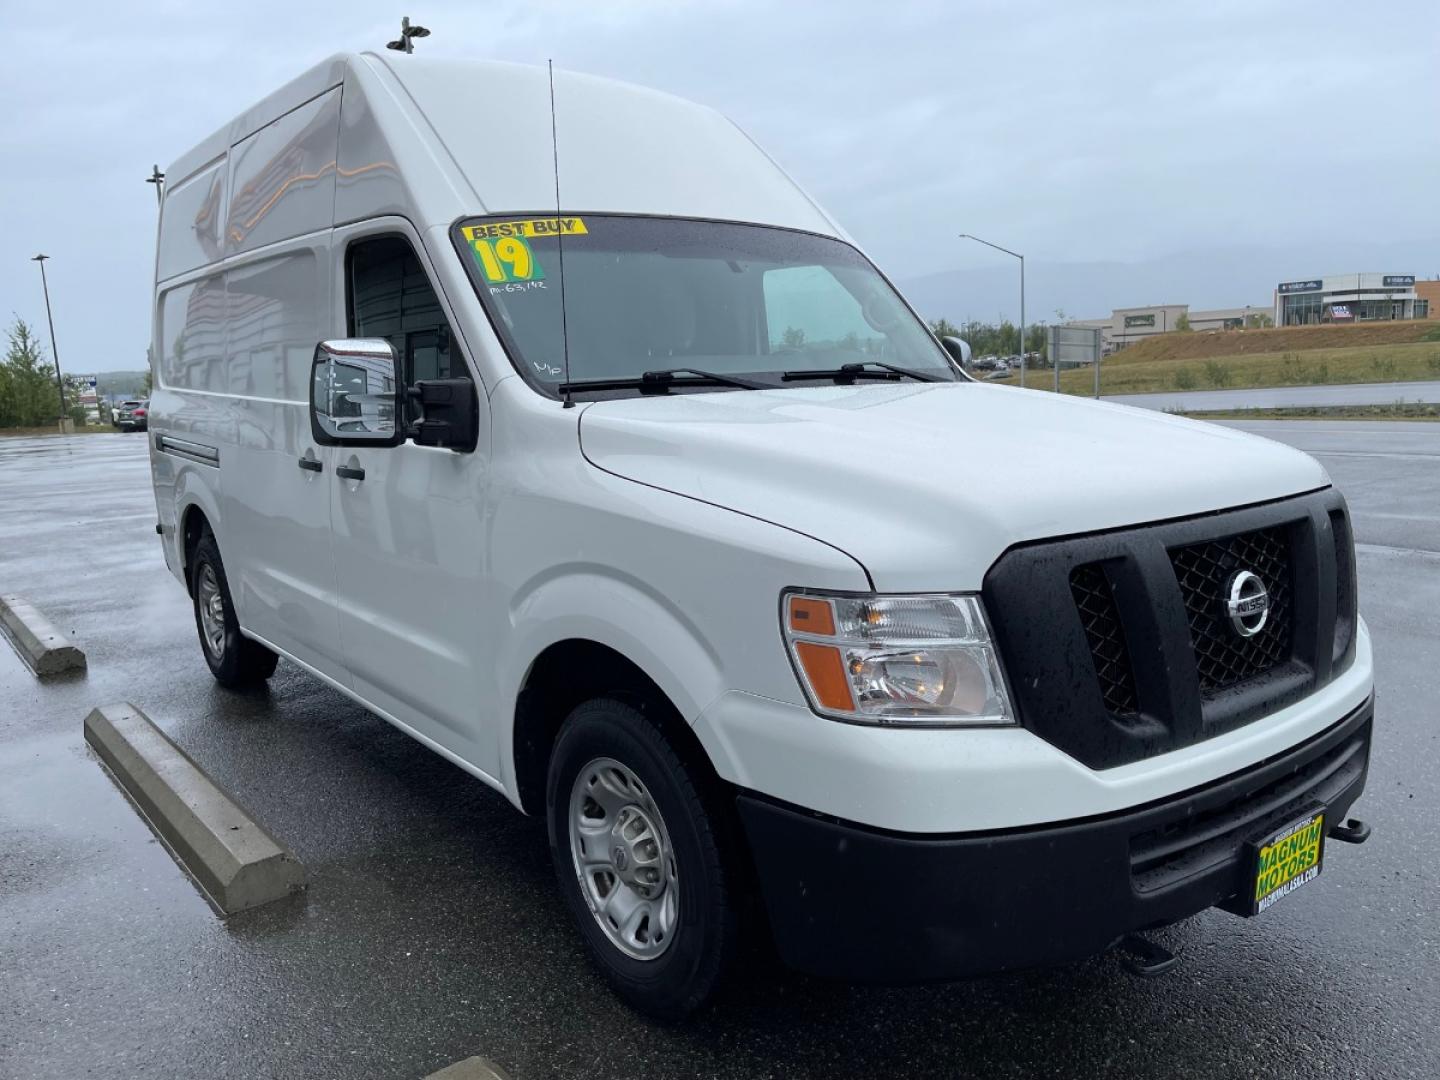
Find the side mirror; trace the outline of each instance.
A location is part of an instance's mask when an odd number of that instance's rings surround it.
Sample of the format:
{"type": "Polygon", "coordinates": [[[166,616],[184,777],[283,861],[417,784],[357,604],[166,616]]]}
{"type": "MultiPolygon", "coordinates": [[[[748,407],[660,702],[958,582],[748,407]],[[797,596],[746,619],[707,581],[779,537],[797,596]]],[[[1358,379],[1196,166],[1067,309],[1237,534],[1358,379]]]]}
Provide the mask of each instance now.
{"type": "Polygon", "coordinates": [[[312,436],[321,445],[396,446],[405,440],[401,424],[399,366],[392,346],[384,339],[341,339],[321,342],[316,349],[312,366],[310,409],[312,436]]]}
{"type": "Polygon", "coordinates": [[[972,354],[972,350],[968,343],[957,337],[946,336],[940,339],[942,345],[954,361],[964,370],[969,370],[972,354]]]}
{"type": "Polygon", "coordinates": [[[466,452],[475,450],[478,440],[479,416],[475,384],[468,377],[419,381],[409,392],[410,399],[418,405],[421,417],[410,429],[409,434],[418,445],[440,447],[466,452]]]}

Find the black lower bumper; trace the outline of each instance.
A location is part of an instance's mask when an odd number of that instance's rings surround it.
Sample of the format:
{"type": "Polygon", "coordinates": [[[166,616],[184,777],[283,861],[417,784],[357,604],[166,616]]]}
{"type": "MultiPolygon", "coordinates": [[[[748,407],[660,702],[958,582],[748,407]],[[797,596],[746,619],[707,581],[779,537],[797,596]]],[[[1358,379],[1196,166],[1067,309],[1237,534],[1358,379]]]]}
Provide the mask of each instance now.
{"type": "Polygon", "coordinates": [[[1322,734],[1251,768],[1195,790],[1120,813],[1044,827],[938,836],[890,833],[829,818],[747,793],[737,798],[778,948],[785,961],[803,971],[855,980],[917,982],[1076,961],[1107,949],[1126,933],[1162,926],[1231,900],[1248,887],[1247,842],[1274,829],[1315,800],[1327,807],[1327,823],[1338,825],[1363,788],[1368,768],[1374,702],[1368,702],[1322,734]]]}

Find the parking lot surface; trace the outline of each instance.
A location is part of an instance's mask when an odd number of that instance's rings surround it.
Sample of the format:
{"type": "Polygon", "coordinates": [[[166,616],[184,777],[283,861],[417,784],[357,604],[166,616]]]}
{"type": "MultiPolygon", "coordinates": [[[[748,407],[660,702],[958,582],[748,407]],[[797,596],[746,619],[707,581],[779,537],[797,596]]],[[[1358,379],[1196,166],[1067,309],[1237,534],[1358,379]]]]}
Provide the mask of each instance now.
{"type": "Polygon", "coordinates": [[[1352,503],[1364,615],[1374,635],[1378,669],[1377,728],[1368,790],[1355,809],[1376,831],[1366,847],[1331,846],[1321,879],[1254,921],[1212,911],[1155,936],[1185,958],[1173,975],[1146,982],[1126,974],[1113,956],[1063,968],[926,988],[858,987],[800,978],[758,958],[722,1001],[681,1027],[658,1027],[625,1010],[590,970],[555,891],[543,829],[484,786],[284,661],[267,691],[238,696],[213,684],[196,641],[188,599],[160,556],[143,435],[0,440],[0,591],[25,595],[88,651],[88,674],[41,684],[0,644],[0,1077],[419,1077],[471,1054],[485,1054],[520,1080],[544,1078],[950,1076],[1432,1077],[1439,1075],[1440,829],[1435,828],[1440,747],[1440,425],[1276,422],[1239,425],[1315,452],[1352,503]],[[121,701],[136,703],[305,862],[313,881],[306,894],[221,922],[85,749],[80,723],[92,705],[121,701]]]}

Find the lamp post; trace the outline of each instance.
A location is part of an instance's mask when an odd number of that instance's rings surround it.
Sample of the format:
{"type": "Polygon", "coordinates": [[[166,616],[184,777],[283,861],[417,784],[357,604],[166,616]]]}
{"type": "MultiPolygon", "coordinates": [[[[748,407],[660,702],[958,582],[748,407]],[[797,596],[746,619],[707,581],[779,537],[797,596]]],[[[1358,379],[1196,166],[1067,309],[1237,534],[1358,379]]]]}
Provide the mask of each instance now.
{"type": "Polygon", "coordinates": [[[1024,387],[1027,364],[1024,335],[1025,327],[1025,289],[1024,256],[1020,254],[971,234],[959,234],[960,238],[970,239],[1018,259],[1020,266],[1020,321],[1019,330],[1021,367],[1020,378],[1020,385],[1024,387]]]}
{"type": "Polygon", "coordinates": [[[68,414],[53,325],[53,318],[48,291],[48,282],[45,271],[44,262],[50,257],[42,253],[33,257],[32,261],[38,262],[40,268],[47,312],[47,321],[50,333],[52,355],[54,359],[57,389],[59,394],[60,408],[60,420],[62,431],[68,414]]]}

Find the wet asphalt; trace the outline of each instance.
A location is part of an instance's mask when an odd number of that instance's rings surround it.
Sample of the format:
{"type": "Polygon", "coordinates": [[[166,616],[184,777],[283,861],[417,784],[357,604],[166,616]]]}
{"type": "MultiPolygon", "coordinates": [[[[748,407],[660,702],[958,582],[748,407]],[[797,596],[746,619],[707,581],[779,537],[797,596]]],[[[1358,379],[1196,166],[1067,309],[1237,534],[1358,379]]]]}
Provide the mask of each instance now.
{"type": "Polygon", "coordinates": [[[1111,956],[1064,968],[919,989],[858,987],[806,979],[756,959],[720,1003],[680,1027],[655,1026],[619,1006],[588,966],[555,892],[543,830],[496,794],[284,661],[267,691],[239,696],[214,686],[197,645],[187,596],[162,564],[143,435],[0,440],[0,590],[27,596],[88,651],[84,676],[40,684],[0,642],[0,1077],[419,1077],[470,1054],[486,1054],[518,1079],[677,1077],[1432,1077],[1440,1074],[1440,832],[1436,827],[1440,725],[1440,424],[1278,423],[1243,425],[1316,453],[1352,502],[1364,612],[1376,641],[1379,705],[1369,788],[1354,811],[1376,827],[1366,847],[1332,846],[1321,879],[1254,921],[1210,911],[1156,936],[1185,958],[1175,973],[1150,982],[1128,975],[1111,956]],[[93,704],[134,701],[306,862],[314,882],[304,895],[221,922],[86,750],[80,723],[93,704]]]}
{"type": "Polygon", "coordinates": [[[1173,411],[1191,411],[1359,405],[1392,405],[1398,403],[1440,403],[1440,381],[1418,382],[1322,385],[1115,395],[1106,395],[1105,400],[1137,407],[1173,411]]]}

